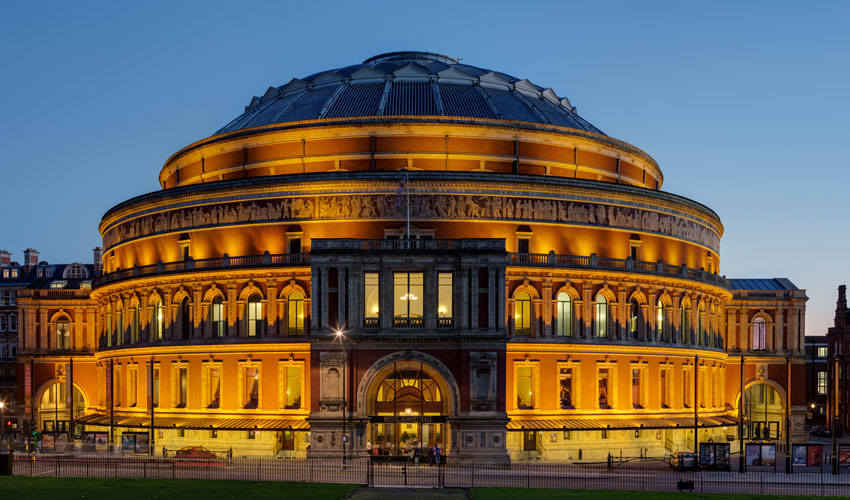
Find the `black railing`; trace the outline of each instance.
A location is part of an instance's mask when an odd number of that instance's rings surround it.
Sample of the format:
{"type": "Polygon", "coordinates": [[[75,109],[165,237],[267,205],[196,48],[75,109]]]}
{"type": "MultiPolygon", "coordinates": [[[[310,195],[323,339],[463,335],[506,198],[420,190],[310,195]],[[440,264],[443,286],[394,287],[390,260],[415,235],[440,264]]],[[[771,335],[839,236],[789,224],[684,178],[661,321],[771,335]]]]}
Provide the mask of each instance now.
{"type": "Polygon", "coordinates": [[[379,318],[365,318],[364,321],[364,328],[371,329],[376,329],[380,327],[380,322],[379,318]]]}
{"type": "Polygon", "coordinates": [[[407,328],[424,328],[424,318],[393,318],[393,328],[400,328],[402,329],[407,328]]]}
{"type": "Polygon", "coordinates": [[[630,258],[620,259],[605,257],[599,257],[594,254],[587,256],[561,255],[553,253],[545,254],[517,253],[509,253],[507,257],[507,266],[524,265],[546,267],[603,270],[622,271],[682,278],[716,285],[726,288],[730,288],[730,281],[725,277],[698,269],[666,264],[662,261],[654,262],[638,261],[630,258]]]}
{"type": "Polygon", "coordinates": [[[454,327],[454,323],[453,318],[438,318],[438,328],[452,328],[454,327]]]}
{"type": "Polygon", "coordinates": [[[744,474],[734,471],[680,471],[671,469],[669,457],[611,457],[606,461],[565,463],[532,461],[496,462],[455,460],[455,456],[443,457],[439,466],[430,459],[374,460],[367,458],[325,459],[230,458],[226,452],[216,453],[214,458],[154,454],[156,456],[101,453],[28,454],[19,452],[14,455],[12,474],[20,476],[58,477],[185,478],[212,480],[238,480],[360,484],[371,486],[446,487],[476,488],[475,497],[488,498],[487,488],[495,487],[646,491],[675,491],[683,488],[703,493],[796,495],[807,496],[845,496],[850,486],[850,474],[831,475],[823,470],[795,470],[793,474],[749,470],[744,474]]]}
{"type": "Polygon", "coordinates": [[[167,263],[159,262],[155,264],[122,269],[101,275],[93,280],[93,287],[100,286],[118,281],[139,277],[172,273],[240,268],[301,266],[310,265],[309,253],[271,254],[267,253],[262,255],[239,256],[231,257],[226,254],[220,258],[200,259],[196,260],[192,259],[167,263]]]}

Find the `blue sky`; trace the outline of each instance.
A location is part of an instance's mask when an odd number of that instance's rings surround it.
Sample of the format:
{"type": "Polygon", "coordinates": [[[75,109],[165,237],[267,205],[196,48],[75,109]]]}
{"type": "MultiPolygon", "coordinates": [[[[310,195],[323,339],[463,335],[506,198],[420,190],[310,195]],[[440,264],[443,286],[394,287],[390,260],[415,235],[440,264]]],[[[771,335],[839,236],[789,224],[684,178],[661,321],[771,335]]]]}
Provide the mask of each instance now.
{"type": "Polygon", "coordinates": [[[210,134],[239,114],[252,97],[296,77],[361,61],[377,53],[408,49],[432,51],[463,58],[464,62],[526,78],[571,99],[581,115],[608,134],[638,146],[656,158],[665,174],[664,189],[708,205],[720,215],[726,227],[721,249],[721,273],[731,277],[787,277],[808,291],[807,333],[821,335],[832,322],[837,284],[845,283],[850,236],[843,223],[850,160],[844,150],[850,143],[850,29],[850,2],[713,1],[709,2],[462,2],[418,2],[130,2],[4,2],[0,7],[0,194],[0,245],[21,261],[23,248],[34,247],[50,262],[91,261],[91,248],[99,244],[97,225],[106,209],[130,197],[158,189],[157,174],[169,154],[210,134]]]}

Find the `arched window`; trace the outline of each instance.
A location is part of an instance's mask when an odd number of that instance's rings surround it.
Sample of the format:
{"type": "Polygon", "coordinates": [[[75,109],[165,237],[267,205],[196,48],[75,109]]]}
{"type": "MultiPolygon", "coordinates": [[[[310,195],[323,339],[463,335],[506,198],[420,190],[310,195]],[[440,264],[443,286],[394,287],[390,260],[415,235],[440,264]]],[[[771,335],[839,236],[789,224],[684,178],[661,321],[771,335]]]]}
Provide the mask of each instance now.
{"type": "Polygon", "coordinates": [[[753,322],[752,330],[753,332],[753,338],[752,340],[753,350],[766,350],[766,323],[764,318],[758,317],[753,322]]]}
{"type": "Polygon", "coordinates": [[[687,305],[683,304],[680,307],[681,320],[680,323],[680,339],[681,343],[685,344],[690,343],[690,309],[687,305]]]}
{"type": "Polygon", "coordinates": [[[705,308],[703,304],[700,304],[698,311],[697,320],[697,328],[698,342],[696,342],[700,345],[707,345],[707,341],[705,327],[705,308]]]}
{"type": "Polygon", "coordinates": [[[608,299],[602,294],[598,294],[596,297],[595,312],[595,322],[594,326],[595,332],[595,336],[601,338],[608,338],[608,320],[609,316],[608,312],[608,299]]]}
{"type": "Polygon", "coordinates": [[[288,335],[304,335],[304,297],[302,292],[296,290],[289,294],[287,301],[288,305],[288,335]]]}
{"type": "Polygon", "coordinates": [[[131,342],[134,343],[138,342],[140,329],[139,305],[135,305],[135,306],[131,308],[132,319],[131,330],[131,342]]]}
{"type": "Polygon", "coordinates": [[[178,314],[179,318],[180,334],[179,338],[183,339],[187,339],[191,337],[191,328],[190,305],[188,297],[184,297],[180,304],[178,314]]]}
{"type": "Polygon", "coordinates": [[[246,335],[252,337],[262,333],[262,329],[263,323],[262,319],[263,315],[261,297],[257,294],[252,294],[246,302],[246,316],[247,324],[246,335]]]}
{"type": "Polygon", "coordinates": [[[522,336],[531,336],[531,314],[531,298],[528,292],[524,291],[520,291],[515,296],[515,335],[522,336]]]}
{"type": "Polygon", "coordinates": [[[660,341],[664,340],[664,336],[666,333],[666,326],[665,324],[667,316],[667,312],[663,302],[659,299],[656,305],[656,339],[660,341]]]}
{"type": "Polygon", "coordinates": [[[59,318],[56,323],[56,349],[70,349],[70,321],[66,318],[59,318]]]}
{"type": "Polygon", "coordinates": [[[106,336],[107,346],[112,346],[113,326],[113,319],[111,309],[108,305],[106,316],[106,336]]]}
{"type": "Polygon", "coordinates": [[[125,327],[123,309],[118,308],[116,312],[116,326],[117,332],[116,343],[119,345],[123,344],[124,337],[125,331],[125,327]]]}
{"type": "Polygon", "coordinates": [[[153,317],[151,323],[153,327],[152,336],[154,340],[162,340],[163,336],[163,323],[164,319],[163,310],[163,305],[161,299],[156,299],[153,309],[152,313],[153,317]]]}
{"type": "Polygon", "coordinates": [[[639,334],[640,312],[640,305],[638,301],[633,297],[630,302],[629,309],[629,334],[632,339],[637,339],[639,334]]]}
{"type": "Polygon", "coordinates": [[[573,304],[571,296],[565,292],[560,292],[557,297],[557,336],[570,337],[572,336],[572,332],[573,304]]]}
{"type": "Polygon", "coordinates": [[[221,296],[217,295],[212,301],[210,311],[210,329],[213,337],[220,338],[225,336],[225,324],[223,312],[223,301],[221,296]]]}

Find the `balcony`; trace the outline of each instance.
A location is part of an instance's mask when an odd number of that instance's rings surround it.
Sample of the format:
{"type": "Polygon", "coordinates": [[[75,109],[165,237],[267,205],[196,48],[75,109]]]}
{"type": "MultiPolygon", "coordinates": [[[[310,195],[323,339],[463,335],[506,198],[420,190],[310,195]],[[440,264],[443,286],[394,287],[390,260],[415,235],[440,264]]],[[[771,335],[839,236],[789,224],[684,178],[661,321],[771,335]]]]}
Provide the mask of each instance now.
{"type": "Polygon", "coordinates": [[[222,258],[197,259],[155,264],[143,266],[136,266],[126,269],[120,269],[114,272],[105,274],[94,279],[91,286],[96,287],[119,281],[140,277],[199,271],[207,271],[246,268],[281,267],[310,265],[309,253],[265,254],[257,255],[231,257],[226,254],[222,258]]]}
{"type": "Polygon", "coordinates": [[[467,239],[361,239],[311,239],[311,250],[315,252],[339,251],[348,252],[356,252],[360,251],[375,252],[442,252],[446,251],[489,252],[505,252],[505,240],[493,238],[485,239],[471,238],[467,239]]]}
{"type": "Polygon", "coordinates": [[[691,280],[729,288],[731,283],[725,276],[721,276],[701,270],[667,264],[661,261],[655,262],[638,261],[631,259],[620,259],[604,257],[599,257],[594,254],[587,256],[579,256],[554,254],[508,253],[507,258],[507,266],[528,266],[573,269],[606,270],[672,277],[691,280]]]}
{"type": "Polygon", "coordinates": [[[420,329],[424,328],[424,318],[418,317],[397,317],[393,319],[393,328],[404,329],[420,329]]]}
{"type": "Polygon", "coordinates": [[[89,297],[90,290],[84,289],[21,289],[17,291],[18,297],[28,297],[42,299],[84,299],[89,297]]]}

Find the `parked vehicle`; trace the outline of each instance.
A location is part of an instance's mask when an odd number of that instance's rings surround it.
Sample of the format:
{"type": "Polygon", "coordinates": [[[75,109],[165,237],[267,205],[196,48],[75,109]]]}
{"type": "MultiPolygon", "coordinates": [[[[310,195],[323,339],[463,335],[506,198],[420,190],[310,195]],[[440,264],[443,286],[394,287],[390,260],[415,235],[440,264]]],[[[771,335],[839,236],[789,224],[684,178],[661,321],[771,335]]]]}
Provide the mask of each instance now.
{"type": "Polygon", "coordinates": [[[175,458],[180,459],[205,460],[214,460],[217,458],[215,453],[202,446],[187,446],[180,449],[175,452],[175,458]]]}
{"type": "Polygon", "coordinates": [[[693,470],[697,470],[698,466],[695,454],[689,451],[678,451],[675,455],[671,456],[670,463],[671,468],[681,471],[693,470]]]}

